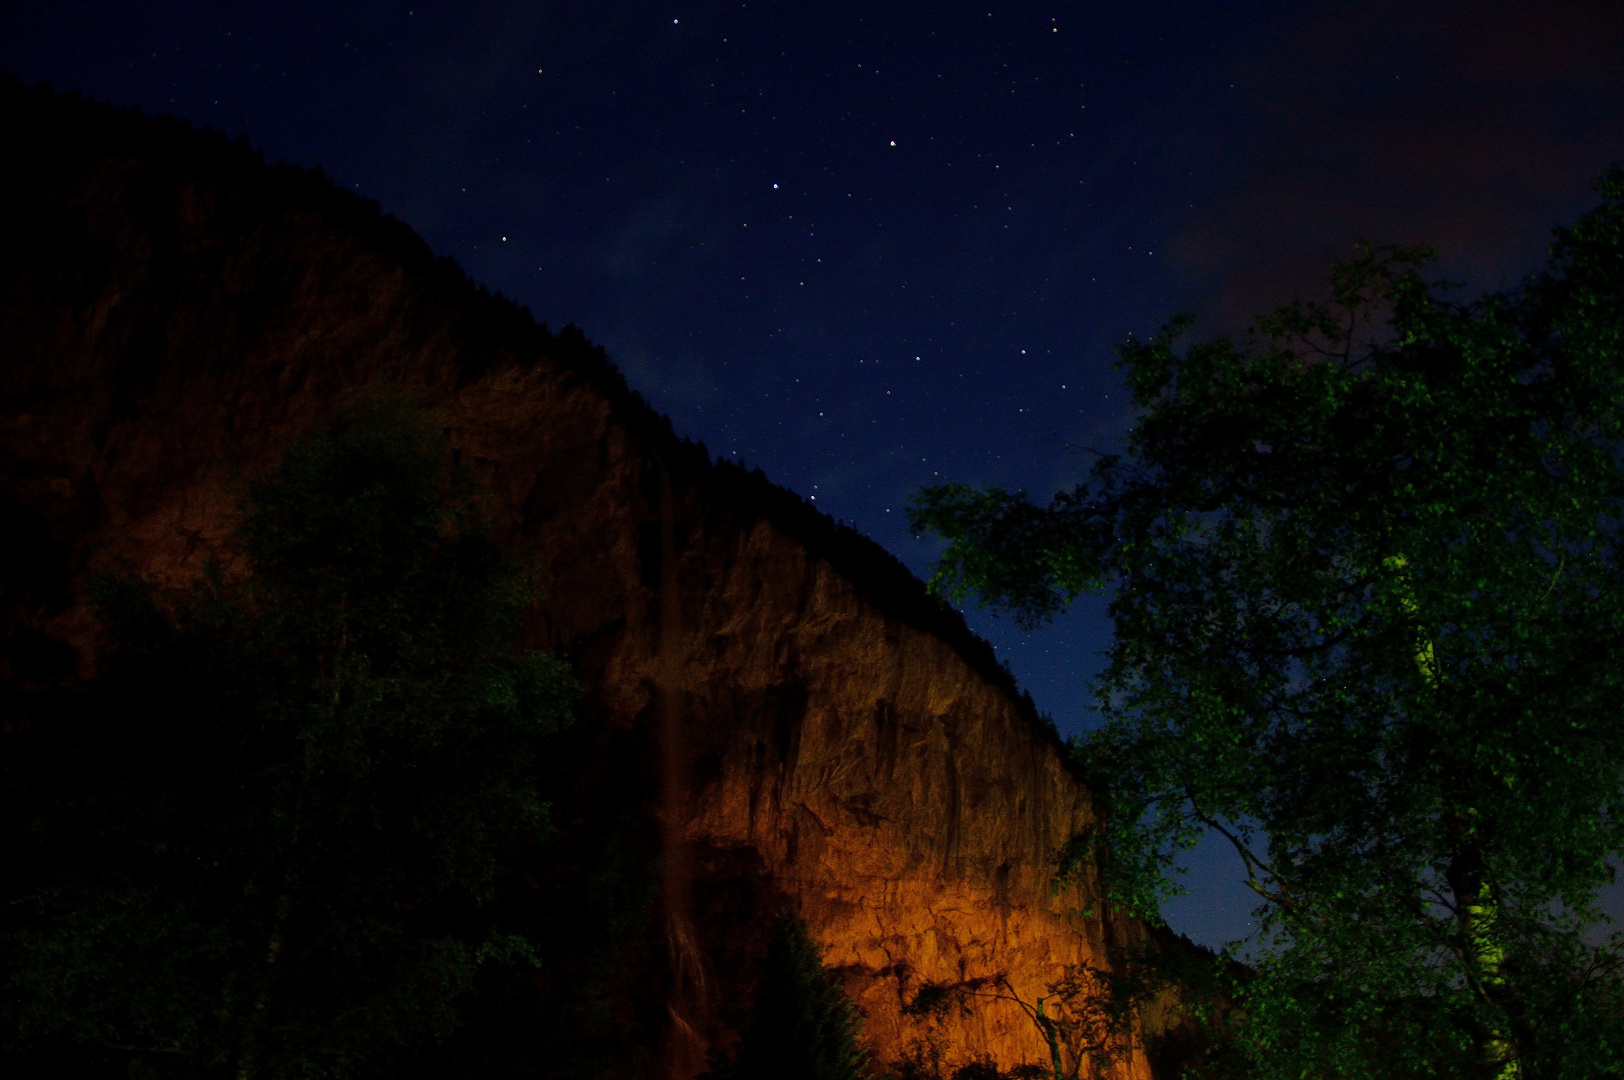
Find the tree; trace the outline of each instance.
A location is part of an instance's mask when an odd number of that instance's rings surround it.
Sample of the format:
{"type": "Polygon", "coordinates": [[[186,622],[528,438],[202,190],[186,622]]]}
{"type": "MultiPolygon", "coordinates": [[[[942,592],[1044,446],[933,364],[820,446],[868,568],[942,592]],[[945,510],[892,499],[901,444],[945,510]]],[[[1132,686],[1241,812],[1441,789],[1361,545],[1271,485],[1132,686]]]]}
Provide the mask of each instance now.
{"type": "Polygon", "coordinates": [[[1424,1075],[1518,1077],[1616,1075],[1624,1066],[1624,998],[1618,938],[1605,938],[1596,899],[1624,845],[1624,530],[1624,170],[1601,180],[1602,205],[1555,238],[1549,268],[1517,289],[1461,304],[1423,276],[1427,250],[1371,246],[1333,270],[1329,302],[1295,303],[1260,321],[1251,336],[1179,347],[1187,319],[1119,351],[1138,412],[1123,455],[1099,457],[1087,482],[1039,507],[1018,492],[940,485],[917,496],[912,523],[948,539],[934,584],[960,600],[972,593],[1034,625],[1086,589],[1108,589],[1115,636],[1096,694],[1106,724],[1077,748],[1100,779],[1107,823],[1070,851],[1103,859],[1112,901],[1153,918],[1176,857],[1210,829],[1233,844],[1259,897],[1264,959],[1238,987],[1241,1047],[1258,1076],[1424,1075]]]}
{"type": "Polygon", "coordinates": [[[98,678],[38,734],[35,796],[28,817],[11,837],[0,934],[6,972],[3,1049],[16,1072],[100,1072],[140,1076],[355,1077],[392,1073],[410,1049],[442,1042],[457,1030],[482,968],[538,964],[537,941],[504,925],[494,901],[513,859],[549,832],[548,803],[534,776],[549,736],[567,722],[574,683],[561,661],[516,647],[533,594],[526,565],[495,541],[470,481],[447,468],[448,447],[427,416],[382,399],[357,407],[335,428],[292,447],[280,467],[252,488],[239,537],[252,572],[234,581],[217,572],[178,598],[129,579],[99,587],[110,638],[98,678]]]}
{"type": "MultiPolygon", "coordinates": [[[[903,1010],[904,1015],[940,1020],[954,1006],[967,1015],[976,1001],[1004,1001],[1014,1004],[1032,1024],[1049,1051],[1047,1067],[1026,1064],[1016,1067],[1023,1075],[1061,1080],[1079,1080],[1081,1076],[1100,1077],[1133,1053],[1139,1011],[1170,986],[1161,967],[1146,964],[1142,957],[1118,954],[1114,969],[1085,963],[1061,965],[1058,978],[1045,984],[1046,993],[1029,1001],[1002,975],[976,977],[955,982],[925,982],[903,1010]]],[[[988,1065],[991,1076],[998,1076],[996,1065],[988,1065]]]]}
{"type": "Polygon", "coordinates": [[[820,951],[803,920],[793,914],[781,917],[770,943],[754,1006],[754,1017],[741,1042],[736,1061],[729,1075],[735,1080],[863,1080],[868,1074],[868,1056],[857,1044],[858,1024],[855,1012],[838,979],[823,967],[820,951]]]}

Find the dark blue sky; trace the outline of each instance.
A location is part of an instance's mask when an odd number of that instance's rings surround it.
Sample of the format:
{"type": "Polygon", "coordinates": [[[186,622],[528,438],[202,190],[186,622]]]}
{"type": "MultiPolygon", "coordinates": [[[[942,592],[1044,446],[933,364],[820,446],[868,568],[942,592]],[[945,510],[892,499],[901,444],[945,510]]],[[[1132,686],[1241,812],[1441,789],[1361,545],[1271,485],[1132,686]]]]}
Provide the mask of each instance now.
{"type": "MultiPolygon", "coordinates": [[[[555,327],[574,322],[607,348],[636,388],[715,453],[739,455],[928,572],[933,548],[907,534],[902,511],[910,492],[940,477],[1051,492],[1085,467],[1076,447],[1113,447],[1130,421],[1111,346],[1189,309],[1207,334],[1242,328],[1250,316],[1315,288],[1355,238],[1440,244],[1442,273],[1480,288],[1511,280],[1539,264],[1550,227],[1590,205],[1589,181],[1624,154],[1624,8],[1613,2],[1458,3],[1309,0],[1116,4],[488,2],[149,3],[12,0],[0,9],[0,70],[247,136],[271,159],[313,165],[417,228],[433,247],[555,327]]],[[[1110,630],[1089,604],[1035,636],[980,613],[971,616],[1065,732],[1087,724],[1086,683],[1110,630]]],[[[1197,857],[1193,897],[1168,912],[1174,925],[1210,942],[1243,932],[1247,906],[1218,851],[1197,857]]]]}

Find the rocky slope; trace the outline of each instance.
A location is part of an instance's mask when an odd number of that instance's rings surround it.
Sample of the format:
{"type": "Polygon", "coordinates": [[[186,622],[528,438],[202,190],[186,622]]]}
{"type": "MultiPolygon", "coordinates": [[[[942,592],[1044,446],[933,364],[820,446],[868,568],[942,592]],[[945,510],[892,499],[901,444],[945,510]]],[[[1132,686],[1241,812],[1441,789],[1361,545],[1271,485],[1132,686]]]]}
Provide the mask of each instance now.
{"type": "MultiPolygon", "coordinates": [[[[663,1076],[693,1077],[732,1040],[765,927],[781,904],[802,912],[866,1016],[866,1037],[883,1063],[934,1048],[948,1067],[985,1056],[1006,1067],[1048,1061],[1038,1030],[1015,1003],[982,995],[931,1017],[906,1012],[922,985],[967,982],[1034,1001],[1069,963],[1106,964],[1105,945],[1139,938],[1143,928],[1086,917],[1088,882],[1054,888],[1055,850],[1091,820],[1090,794],[1067,770],[1056,742],[979,641],[892,558],[780,490],[677,439],[577,333],[552,334],[511,305],[477,290],[405,228],[314,174],[262,165],[242,143],[7,85],[0,88],[0,117],[8,150],[0,241],[0,530],[5,533],[4,672],[11,694],[92,669],[96,632],[77,588],[88,573],[120,566],[180,587],[213,559],[232,565],[230,536],[243,484],[355,392],[387,382],[440,414],[459,456],[487,478],[512,539],[542,554],[547,597],[533,643],[571,656],[589,690],[585,722],[601,732],[630,732],[640,750],[621,766],[598,763],[599,782],[622,786],[659,835],[663,1076]]],[[[1123,1077],[1152,1074],[1143,1049],[1110,1070],[1123,1077]]]]}

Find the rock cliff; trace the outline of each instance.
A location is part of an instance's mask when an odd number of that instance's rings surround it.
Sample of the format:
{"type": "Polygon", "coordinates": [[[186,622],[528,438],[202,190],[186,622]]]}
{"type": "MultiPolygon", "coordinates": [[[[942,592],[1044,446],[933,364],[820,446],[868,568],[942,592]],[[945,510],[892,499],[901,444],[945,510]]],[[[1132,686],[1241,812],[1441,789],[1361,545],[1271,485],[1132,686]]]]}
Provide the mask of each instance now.
{"type": "MultiPolygon", "coordinates": [[[[78,589],[87,574],[119,566],[179,587],[213,560],[232,566],[231,532],[243,484],[356,391],[391,383],[441,416],[458,456],[487,479],[505,530],[543,558],[546,597],[532,643],[570,656],[589,691],[584,723],[595,731],[631,733],[637,752],[592,774],[624,789],[659,839],[659,983],[666,1031],[655,1072],[687,1080],[732,1040],[765,927],[781,904],[802,912],[864,1014],[866,1037],[881,1063],[935,1051],[948,1068],[985,1056],[1005,1067],[1049,1060],[1038,1030],[1015,1003],[982,996],[933,1016],[907,1012],[922,985],[993,980],[1030,1002],[1070,963],[1106,964],[1106,944],[1139,939],[1143,927],[1086,916],[1088,880],[1055,889],[1055,851],[1092,819],[1090,794],[1068,770],[1057,742],[982,644],[889,555],[785,492],[678,439],[577,332],[549,333],[525,312],[476,288],[400,224],[310,172],[264,165],[240,142],[11,85],[0,88],[6,155],[0,247],[0,509],[5,540],[3,671],[10,695],[93,669],[96,631],[78,589]]],[[[1110,1075],[1151,1076],[1142,1048],[1110,1075]]]]}

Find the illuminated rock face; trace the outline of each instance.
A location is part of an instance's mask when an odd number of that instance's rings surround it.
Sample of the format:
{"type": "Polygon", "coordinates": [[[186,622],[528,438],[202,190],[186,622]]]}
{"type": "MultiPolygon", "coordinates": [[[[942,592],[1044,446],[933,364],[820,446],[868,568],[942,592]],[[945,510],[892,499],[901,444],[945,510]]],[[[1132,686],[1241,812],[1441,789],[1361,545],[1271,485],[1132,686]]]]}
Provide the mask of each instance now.
{"type": "MultiPolygon", "coordinates": [[[[967,638],[931,629],[945,624],[904,571],[761,482],[714,466],[673,438],[583,345],[547,335],[510,307],[475,293],[409,235],[318,180],[265,169],[222,142],[83,110],[85,131],[10,206],[46,205],[0,286],[0,478],[12,517],[44,535],[68,581],[121,562],[160,582],[183,585],[212,557],[232,566],[231,531],[243,484],[357,389],[391,382],[441,414],[460,459],[487,478],[512,539],[543,554],[546,599],[534,642],[571,655],[589,691],[585,722],[638,732],[649,758],[625,770],[626,795],[661,825],[668,1037],[658,1072],[687,1079],[732,1041],[767,925],[782,906],[802,912],[865,1015],[866,1038],[881,1063],[935,1048],[948,1066],[988,1056],[1004,1067],[1049,1059],[1036,1028],[1014,1003],[980,998],[933,1019],[904,1013],[921,984],[993,979],[1031,1002],[1067,963],[1105,962],[1105,942],[1138,939],[1143,928],[1084,917],[1086,885],[1052,889],[1056,849],[1091,820],[1090,795],[1065,769],[1056,743],[967,638]]],[[[94,629],[75,593],[15,586],[3,595],[15,627],[12,678],[27,681],[16,657],[48,638],[76,646],[82,671],[93,662],[94,629]]],[[[1149,1076],[1138,1052],[1112,1074],[1149,1076]]]]}

